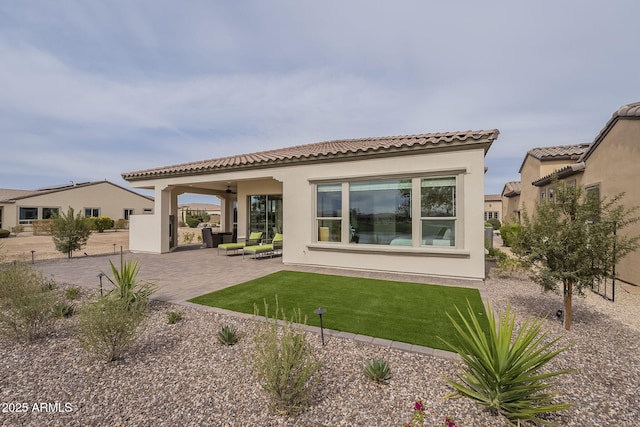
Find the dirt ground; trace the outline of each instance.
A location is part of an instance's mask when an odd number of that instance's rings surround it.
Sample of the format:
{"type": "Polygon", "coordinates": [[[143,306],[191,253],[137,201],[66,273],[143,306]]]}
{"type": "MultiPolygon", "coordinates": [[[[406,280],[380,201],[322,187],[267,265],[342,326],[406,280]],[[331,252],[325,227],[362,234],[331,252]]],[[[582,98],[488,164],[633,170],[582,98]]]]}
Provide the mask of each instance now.
{"type": "MultiPolygon", "coordinates": [[[[46,259],[64,258],[68,255],[56,251],[51,235],[35,236],[30,233],[21,233],[17,236],[13,235],[7,238],[0,239],[0,259],[4,258],[5,261],[32,261],[32,252],[34,261],[46,259]]],[[[90,236],[85,247],[79,251],[73,252],[73,257],[79,257],[87,255],[98,255],[118,253],[122,250],[129,251],[129,230],[120,230],[118,231],[106,231],[102,233],[94,232],[90,236]]],[[[201,233],[200,229],[179,228],[179,245],[185,244],[185,234],[194,233],[192,243],[196,244],[201,233]]]]}

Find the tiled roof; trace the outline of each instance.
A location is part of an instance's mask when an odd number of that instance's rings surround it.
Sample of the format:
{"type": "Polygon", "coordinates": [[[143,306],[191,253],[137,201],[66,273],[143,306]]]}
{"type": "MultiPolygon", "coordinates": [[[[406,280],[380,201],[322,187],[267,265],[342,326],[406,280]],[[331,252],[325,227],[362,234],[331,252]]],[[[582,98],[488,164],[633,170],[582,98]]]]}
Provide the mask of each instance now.
{"type": "Polygon", "coordinates": [[[506,197],[512,197],[518,195],[520,195],[521,191],[521,183],[518,181],[512,181],[506,183],[503,190],[503,195],[506,197]]]}
{"type": "Polygon", "coordinates": [[[558,169],[551,173],[532,182],[532,185],[537,186],[543,186],[547,185],[551,182],[554,177],[561,179],[583,172],[585,169],[585,162],[578,162],[558,169]]]}
{"type": "Polygon", "coordinates": [[[154,198],[143,195],[126,188],[117,185],[109,181],[103,180],[105,181],[99,181],[76,183],[53,187],[34,190],[24,190],[0,189],[0,202],[13,203],[17,200],[40,195],[53,193],[90,186],[105,183],[109,184],[142,197],[152,200],[154,198]]]}
{"type": "Polygon", "coordinates": [[[625,119],[640,119],[640,102],[637,102],[628,104],[621,107],[615,112],[613,114],[611,118],[597,136],[594,141],[590,146],[588,150],[586,150],[580,158],[579,161],[583,162],[587,160],[589,156],[593,153],[600,143],[618,120],[625,119]]]}
{"type": "Polygon", "coordinates": [[[12,202],[17,199],[27,197],[39,193],[39,190],[26,190],[4,189],[0,189],[0,202],[12,202]]]}
{"type": "Polygon", "coordinates": [[[501,195],[499,194],[494,194],[492,195],[485,195],[484,197],[484,201],[487,202],[497,202],[501,201],[501,195]]]}
{"type": "Polygon", "coordinates": [[[590,144],[575,144],[573,145],[554,146],[534,148],[528,151],[528,154],[540,160],[569,159],[575,158],[576,159],[584,153],[590,144]]]}
{"type": "Polygon", "coordinates": [[[384,137],[337,140],[289,147],[253,153],[206,160],[158,168],[125,173],[121,174],[124,179],[130,181],[158,177],[179,176],[208,173],[225,170],[231,170],[278,166],[278,165],[314,161],[328,161],[342,158],[367,156],[386,153],[396,153],[400,154],[412,151],[426,149],[453,149],[457,147],[475,144],[486,144],[485,151],[497,137],[499,133],[498,129],[489,130],[437,133],[384,137]]]}

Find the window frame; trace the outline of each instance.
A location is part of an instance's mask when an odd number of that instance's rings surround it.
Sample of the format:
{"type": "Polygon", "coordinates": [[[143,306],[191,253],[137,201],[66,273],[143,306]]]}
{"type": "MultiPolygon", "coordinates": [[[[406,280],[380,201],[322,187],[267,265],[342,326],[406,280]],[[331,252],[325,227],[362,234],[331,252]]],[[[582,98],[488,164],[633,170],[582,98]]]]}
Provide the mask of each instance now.
{"type": "Polygon", "coordinates": [[[124,208],[123,211],[123,219],[127,221],[129,220],[132,215],[135,215],[135,209],[131,208],[124,208]]]}
{"type": "Polygon", "coordinates": [[[453,256],[468,256],[469,252],[464,249],[464,232],[462,228],[465,223],[464,206],[464,176],[469,172],[465,169],[452,169],[450,170],[432,171],[417,173],[364,176],[323,179],[308,179],[313,188],[312,203],[312,228],[311,243],[307,245],[312,249],[327,249],[332,248],[336,250],[353,252],[410,253],[446,253],[453,256]],[[350,242],[351,233],[350,226],[347,216],[350,211],[349,200],[349,185],[356,182],[371,181],[406,180],[411,180],[411,216],[412,232],[411,245],[358,244],[350,242]],[[441,217],[439,219],[452,220],[454,229],[453,242],[452,246],[425,245],[422,241],[422,234],[421,187],[422,179],[431,179],[434,178],[455,178],[455,191],[454,204],[456,213],[455,217],[441,217]],[[341,184],[342,200],[342,214],[339,218],[341,222],[342,237],[340,242],[319,241],[318,219],[339,219],[335,217],[319,217],[317,208],[318,200],[318,186],[325,184],[341,184]]]}

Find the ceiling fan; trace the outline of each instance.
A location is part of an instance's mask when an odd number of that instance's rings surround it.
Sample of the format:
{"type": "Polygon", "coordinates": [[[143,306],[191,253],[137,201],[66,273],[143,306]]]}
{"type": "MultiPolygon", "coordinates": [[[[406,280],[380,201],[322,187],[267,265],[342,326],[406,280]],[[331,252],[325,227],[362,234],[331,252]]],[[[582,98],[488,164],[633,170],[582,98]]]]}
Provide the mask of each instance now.
{"type": "Polygon", "coordinates": [[[237,194],[237,192],[232,191],[230,188],[230,186],[227,186],[227,189],[224,191],[228,194],[237,194]]]}

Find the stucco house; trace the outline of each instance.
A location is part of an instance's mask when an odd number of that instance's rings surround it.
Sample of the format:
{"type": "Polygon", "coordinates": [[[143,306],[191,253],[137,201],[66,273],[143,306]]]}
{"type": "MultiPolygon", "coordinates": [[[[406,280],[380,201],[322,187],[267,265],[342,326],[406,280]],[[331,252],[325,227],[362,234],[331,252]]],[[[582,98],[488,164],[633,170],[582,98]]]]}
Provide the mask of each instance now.
{"type": "MultiPolygon", "coordinates": [[[[551,186],[554,177],[582,187],[587,192],[593,192],[602,200],[611,198],[624,192],[623,204],[627,207],[640,206],[640,188],[637,183],[640,172],[640,102],[621,106],[606,124],[593,141],[576,161],[531,181],[540,197],[552,197],[551,186]]],[[[640,251],[636,251],[623,259],[616,265],[616,277],[625,282],[640,286],[640,251]]],[[[631,235],[640,235],[640,224],[636,223],[628,227],[625,232],[631,235]]]]}
{"type": "Polygon", "coordinates": [[[519,181],[510,181],[505,184],[501,193],[502,204],[503,210],[503,214],[501,222],[504,224],[510,224],[519,223],[521,217],[520,204],[521,185],[519,181]]]}
{"type": "Polygon", "coordinates": [[[528,151],[519,169],[521,180],[506,183],[501,194],[503,209],[502,223],[519,223],[522,212],[525,208],[529,213],[533,211],[538,200],[547,196],[546,192],[542,192],[533,183],[540,178],[549,175],[558,170],[574,165],[579,158],[586,152],[590,144],[576,144],[569,145],[542,147],[537,147],[528,151]]]}
{"type": "Polygon", "coordinates": [[[502,200],[501,195],[497,194],[491,194],[489,195],[485,195],[484,200],[484,220],[486,221],[490,219],[497,219],[502,222],[503,215],[502,208],[502,200]]]}
{"type": "Polygon", "coordinates": [[[277,233],[284,233],[283,263],[381,271],[390,271],[484,279],[484,248],[482,211],[484,191],[484,160],[486,152],[499,133],[496,129],[329,141],[126,173],[121,176],[135,187],[155,190],[155,215],[132,217],[130,229],[130,250],[161,253],[170,251],[177,243],[174,231],[178,195],[185,193],[212,194],[221,200],[221,231],[236,233],[238,240],[246,239],[250,232],[263,231],[267,240],[277,233]]]}
{"type": "Polygon", "coordinates": [[[51,218],[54,213],[66,212],[69,207],[87,217],[108,216],[114,220],[121,219],[129,220],[133,214],[152,214],[154,207],[153,199],[105,180],[92,182],[74,183],[67,185],[35,190],[22,190],[0,189],[0,228],[11,230],[17,226],[23,226],[25,231],[29,231],[33,221],[51,218]]]}

